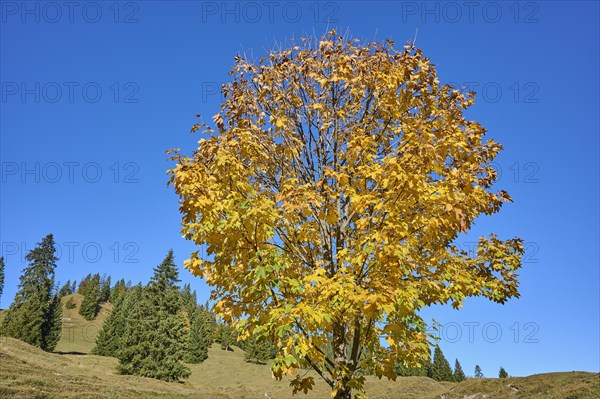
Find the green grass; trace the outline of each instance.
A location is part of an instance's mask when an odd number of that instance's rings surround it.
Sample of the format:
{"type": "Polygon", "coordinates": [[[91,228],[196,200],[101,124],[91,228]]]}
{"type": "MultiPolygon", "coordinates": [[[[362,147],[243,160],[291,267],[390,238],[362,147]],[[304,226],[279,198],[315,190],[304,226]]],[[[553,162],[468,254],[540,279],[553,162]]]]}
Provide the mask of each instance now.
{"type": "Polygon", "coordinates": [[[63,308],[63,326],[60,340],[55,351],[65,353],[79,353],[86,354],[90,352],[95,345],[95,339],[106,317],[110,314],[112,307],[111,303],[102,304],[100,311],[94,320],[88,321],[78,313],[79,307],[83,299],[83,295],[76,294],[66,296],[62,298],[63,308]],[[64,304],[72,297],[76,305],[74,309],[67,309],[64,304]]]}
{"type": "MultiPolygon", "coordinates": [[[[96,320],[88,322],[78,315],[77,308],[70,310],[64,309],[63,335],[55,353],[46,353],[15,339],[0,337],[0,398],[44,399],[55,398],[123,399],[144,398],[170,399],[221,398],[225,399],[276,398],[292,398],[289,380],[277,381],[272,378],[269,367],[245,363],[242,350],[236,348],[234,352],[223,351],[216,345],[209,349],[209,358],[199,365],[190,365],[192,376],[182,383],[168,383],[152,379],[115,374],[117,359],[84,354],[94,346],[94,334],[110,311],[110,304],[103,308],[96,320]]],[[[369,397],[379,399],[500,399],[540,398],[549,399],[600,399],[600,375],[596,373],[565,372],[502,379],[470,379],[458,384],[437,382],[425,377],[414,377],[398,378],[395,382],[368,377],[366,386],[369,397]]],[[[298,398],[329,398],[329,388],[313,373],[308,373],[316,378],[315,389],[307,395],[297,394],[298,398]]],[[[82,297],[75,295],[74,300],[79,305],[82,297]]]]}

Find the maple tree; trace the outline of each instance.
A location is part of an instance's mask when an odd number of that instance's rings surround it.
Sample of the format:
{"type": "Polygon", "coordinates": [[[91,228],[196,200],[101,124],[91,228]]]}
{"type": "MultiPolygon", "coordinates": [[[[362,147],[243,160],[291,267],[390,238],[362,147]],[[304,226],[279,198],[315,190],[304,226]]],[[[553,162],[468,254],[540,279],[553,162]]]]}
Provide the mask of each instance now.
{"type": "Polygon", "coordinates": [[[353,390],[362,396],[364,376],[356,371],[369,367],[380,377],[395,378],[394,365],[420,366],[428,361],[431,339],[418,312],[428,305],[449,303],[459,309],[467,296],[483,296],[500,303],[518,295],[517,269],[521,266],[522,244],[520,238],[501,240],[494,235],[479,238],[477,253],[471,256],[454,243],[459,234],[468,232],[478,215],[498,212],[502,204],[512,200],[505,191],[494,192],[492,186],[498,176],[491,163],[502,147],[492,140],[484,140],[485,130],[479,123],[466,119],[463,111],[474,103],[474,95],[440,83],[433,64],[412,44],[396,50],[392,41],[362,43],[331,31],[320,39],[304,38],[294,40],[290,48],[276,49],[258,62],[238,55],[230,73],[232,81],[222,86],[224,98],[220,112],[212,118],[216,131],[201,120],[191,129],[205,134],[192,157],[170,149],[176,164],[169,172],[170,182],[179,196],[183,237],[206,247],[207,256],[193,252],[185,267],[211,285],[215,311],[238,330],[238,339],[263,338],[274,340],[278,353],[272,365],[273,376],[295,375],[291,382],[295,392],[311,390],[315,379],[295,373],[301,367],[311,367],[331,388],[333,398],[350,398],[353,390]]]}

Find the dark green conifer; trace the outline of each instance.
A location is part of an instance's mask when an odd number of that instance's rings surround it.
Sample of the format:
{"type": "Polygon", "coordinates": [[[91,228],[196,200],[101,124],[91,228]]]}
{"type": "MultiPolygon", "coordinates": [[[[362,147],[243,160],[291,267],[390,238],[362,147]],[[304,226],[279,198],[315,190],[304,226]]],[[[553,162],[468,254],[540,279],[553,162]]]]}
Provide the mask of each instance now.
{"type": "Polygon", "coordinates": [[[90,279],[86,281],[85,285],[81,291],[84,297],[82,301],[81,305],[79,309],[79,313],[87,320],[93,320],[96,316],[99,310],[100,290],[100,274],[94,274],[90,279]]]}
{"type": "Polygon", "coordinates": [[[453,374],[453,378],[455,382],[459,382],[463,381],[467,378],[466,377],[460,363],[459,363],[458,359],[455,359],[455,366],[453,374]]]}
{"type": "Polygon", "coordinates": [[[209,335],[209,340],[211,345],[215,341],[216,337],[217,325],[217,321],[216,316],[208,301],[202,306],[205,312],[205,316],[207,320],[206,323],[209,335]]]}
{"type": "Polygon", "coordinates": [[[60,335],[60,325],[61,309],[60,302],[54,292],[54,277],[56,265],[55,246],[53,235],[49,234],[32,250],[25,256],[29,264],[24,270],[20,278],[19,289],[12,304],[9,309],[0,329],[4,335],[16,338],[47,351],[53,350],[60,335]]]}
{"type": "Polygon", "coordinates": [[[499,374],[499,378],[508,378],[508,374],[504,368],[502,367],[500,367],[499,374]]]}
{"type": "Polygon", "coordinates": [[[72,293],[70,291],[71,287],[71,281],[69,280],[60,288],[59,292],[59,296],[62,297],[63,297],[72,293]]]}
{"type": "Polygon", "coordinates": [[[78,294],[84,295],[85,288],[87,283],[92,279],[92,275],[91,273],[82,279],[78,286],[77,291],[78,294]]]}
{"type": "Polygon", "coordinates": [[[189,282],[188,284],[185,284],[182,290],[182,302],[184,307],[187,311],[191,319],[197,308],[198,307],[197,302],[196,291],[192,292],[189,282]]]}
{"type": "Polygon", "coordinates": [[[203,307],[198,307],[193,314],[190,331],[185,358],[186,361],[190,363],[200,363],[208,358],[208,349],[211,343],[211,334],[209,322],[210,322],[209,316],[206,315],[206,311],[203,307]]]}
{"type": "Polygon", "coordinates": [[[62,328],[62,305],[61,296],[56,293],[52,298],[49,304],[49,308],[44,322],[42,325],[42,337],[43,337],[41,349],[50,352],[54,350],[60,339],[62,328]]]}
{"type": "Polygon", "coordinates": [[[74,309],[76,306],[76,304],[73,298],[73,296],[70,296],[67,301],[65,306],[66,306],[67,309],[74,309]]]}
{"type": "Polygon", "coordinates": [[[254,363],[259,364],[264,364],[270,359],[275,358],[276,353],[275,348],[272,342],[265,338],[254,338],[254,337],[245,341],[244,347],[245,357],[246,362],[254,363]]]}
{"type": "Polygon", "coordinates": [[[396,375],[405,377],[412,376],[422,376],[424,377],[428,375],[429,365],[425,365],[420,367],[412,366],[405,366],[402,362],[398,362],[395,367],[396,375]]]}
{"type": "Polygon", "coordinates": [[[129,374],[155,378],[167,381],[176,381],[190,376],[190,370],[182,364],[187,342],[186,326],[182,308],[180,288],[176,285],[179,281],[177,268],[174,262],[173,252],[171,249],[161,264],[154,269],[154,275],[147,286],[143,290],[141,304],[135,307],[131,313],[131,319],[127,324],[126,329],[118,355],[119,361],[118,371],[123,374],[129,374]]]}
{"type": "Polygon", "coordinates": [[[122,346],[121,341],[125,333],[126,328],[130,315],[135,314],[135,307],[140,305],[142,298],[142,286],[138,284],[125,293],[116,296],[116,300],[113,304],[113,308],[111,313],[104,322],[101,329],[98,334],[96,340],[96,345],[92,351],[93,355],[108,356],[116,357],[122,346]]]}
{"type": "Polygon", "coordinates": [[[110,276],[106,277],[106,275],[104,275],[101,280],[100,285],[101,285],[99,297],[99,302],[103,303],[104,302],[108,302],[109,300],[110,295],[111,291],[111,278],[110,276]]]}
{"type": "Polygon", "coordinates": [[[448,362],[439,346],[435,346],[434,353],[433,361],[431,367],[430,377],[437,381],[453,381],[453,375],[452,370],[448,362]]]}
{"type": "Polygon", "coordinates": [[[124,279],[122,279],[117,281],[111,289],[110,291],[109,300],[113,305],[117,303],[124,298],[125,295],[127,290],[124,279]]]}
{"type": "Polygon", "coordinates": [[[236,342],[237,338],[235,333],[233,329],[228,325],[224,323],[219,323],[216,329],[215,336],[215,341],[220,344],[221,349],[224,350],[228,349],[232,349],[231,346],[236,342]]]}

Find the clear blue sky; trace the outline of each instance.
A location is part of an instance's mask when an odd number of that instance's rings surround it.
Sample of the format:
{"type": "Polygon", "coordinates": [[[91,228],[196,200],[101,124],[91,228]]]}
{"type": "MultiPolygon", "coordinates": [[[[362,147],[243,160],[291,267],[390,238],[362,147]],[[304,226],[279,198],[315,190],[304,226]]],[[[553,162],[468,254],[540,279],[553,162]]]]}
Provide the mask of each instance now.
{"type": "MultiPolygon", "coordinates": [[[[487,376],[496,376],[500,365],[513,375],[576,370],[599,371],[599,2],[373,2],[192,2],[1,2],[1,183],[0,240],[8,271],[1,307],[7,308],[14,296],[26,254],[45,234],[53,232],[62,252],[56,279],[78,279],[90,272],[107,273],[117,278],[147,281],[153,268],[172,247],[180,266],[193,247],[180,238],[177,198],[166,186],[167,148],[180,147],[189,151],[196,145],[197,136],[188,134],[196,112],[209,117],[216,113],[221,99],[213,90],[225,80],[235,54],[244,49],[261,56],[274,44],[306,32],[320,34],[333,26],[364,39],[391,38],[401,45],[417,34],[417,45],[436,63],[441,80],[471,86],[480,94],[469,115],[487,127],[491,136],[506,147],[496,163],[502,173],[497,187],[508,190],[514,200],[498,214],[479,220],[472,234],[462,240],[465,247],[479,234],[495,232],[505,239],[518,235],[528,243],[521,279],[521,298],[503,306],[483,300],[469,300],[460,312],[442,308],[429,309],[424,315],[445,325],[441,347],[452,363],[457,356],[469,375],[477,363],[487,376]]],[[[208,299],[208,288],[182,268],[182,280],[193,284],[202,300],[208,299]]]]}

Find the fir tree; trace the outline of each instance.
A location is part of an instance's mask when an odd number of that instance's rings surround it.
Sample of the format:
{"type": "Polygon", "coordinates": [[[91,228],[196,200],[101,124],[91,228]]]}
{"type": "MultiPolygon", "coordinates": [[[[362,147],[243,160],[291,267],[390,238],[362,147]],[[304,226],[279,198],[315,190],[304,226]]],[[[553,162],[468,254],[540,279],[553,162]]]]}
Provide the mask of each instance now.
{"type": "Polygon", "coordinates": [[[54,294],[54,277],[56,265],[55,246],[53,235],[49,234],[32,250],[25,256],[29,264],[24,270],[20,278],[19,289],[12,304],[9,309],[1,327],[2,334],[19,339],[27,343],[41,348],[47,351],[53,350],[60,335],[60,317],[61,307],[54,294]]]}
{"type": "Polygon", "coordinates": [[[184,316],[182,311],[181,294],[178,285],[178,273],[171,249],[161,264],[154,269],[154,274],[148,285],[143,290],[141,303],[131,313],[131,320],[127,324],[126,331],[118,354],[119,362],[118,371],[123,374],[130,374],[155,378],[167,381],[176,381],[190,376],[190,370],[182,364],[187,339],[184,316]]]}
{"type": "MultiPolygon", "coordinates": [[[[5,275],[5,269],[4,258],[2,257],[0,257],[0,301],[2,296],[3,291],[5,275]]],[[[1,301],[0,303],[1,305],[1,301]]]]}
{"type": "Polygon", "coordinates": [[[465,380],[466,378],[460,363],[459,363],[458,359],[455,359],[455,366],[453,376],[454,381],[456,382],[460,382],[465,380]]]}
{"type": "Polygon", "coordinates": [[[104,322],[101,329],[98,334],[96,340],[96,345],[92,351],[95,355],[116,357],[119,351],[122,347],[121,342],[122,338],[125,334],[129,316],[137,312],[135,307],[140,305],[142,298],[142,289],[141,285],[137,285],[125,293],[118,295],[113,305],[113,309],[111,313],[104,322]]]}
{"type": "Polygon", "coordinates": [[[65,305],[67,309],[74,309],[76,306],[76,304],[72,296],[70,296],[65,305]]]}
{"type": "Polygon", "coordinates": [[[193,315],[197,307],[198,307],[197,302],[196,291],[192,292],[189,284],[185,284],[182,290],[182,300],[184,308],[186,309],[189,315],[193,315]]]}
{"type": "Polygon", "coordinates": [[[92,274],[91,273],[82,279],[78,286],[77,291],[78,294],[84,295],[85,288],[87,284],[92,278],[92,274]]]}
{"type": "Polygon", "coordinates": [[[77,282],[78,281],[74,280],[70,288],[70,290],[69,294],[74,294],[76,292],[77,282]]]}
{"type": "Polygon", "coordinates": [[[84,297],[81,304],[79,309],[79,313],[87,320],[93,320],[96,316],[99,310],[100,288],[100,275],[95,273],[88,281],[87,279],[84,287],[80,290],[84,297]]]}
{"type": "Polygon", "coordinates": [[[275,358],[276,352],[275,348],[272,342],[267,339],[263,338],[254,338],[254,337],[245,341],[244,347],[245,355],[245,361],[247,362],[259,364],[264,364],[270,359],[275,358]]]}
{"type": "Polygon", "coordinates": [[[205,316],[207,320],[206,325],[208,331],[210,344],[214,343],[216,338],[217,324],[216,316],[212,309],[207,301],[203,307],[205,312],[205,316]]]}
{"type": "Polygon", "coordinates": [[[200,363],[208,358],[208,349],[211,343],[210,319],[206,312],[202,307],[198,307],[195,311],[193,315],[185,359],[188,363],[200,363]]]}
{"type": "Polygon", "coordinates": [[[508,374],[504,368],[502,367],[500,367],[499,374],[499,378],[508,378],[508,374]]]}
{"type": "Polygon", "coordinates": [[[425,365],[420,367],[412,367],[404,365],[402,362],[398,362],[395,367],[396,375],[405,377],[412,376],[422,376],[424,377],[428,375],[429,365],[425,365]]]}
{"type": "Polygon", "coordinates": [[[483,374],[481,369],[479,365],[476,365],[474,373],[474,377],[477,378],[483,378],[484,375],[483,374]]]}
{"type": "Polygon", "coordinates": [[[236,342],[236,338],[234,330],[228,325],[224,323],[219,323],[216,330],[215,335],[215,341],[220,344],[221,350],[225,350],[229,348],[236,342]]]}
{"type": "Polygon", "coordinates": [[[72,293],[70,291],[71,287],[71,281],[69,280],[60,288],[59,292],[59,296],[63,297],[72,293]]]}
{"type": "Polygon", "coordinates": [[[43,337],[41,349],[50,352],[54,350],[60,339],[62,328],[62,306],[61,297],[57,292],[51,299],[45,321],[42,325],[42,337],[43,337]]]}
{"type": "Polygon", "coordinates": [[[448,362],[439,346],[435,346],[434,353],[433,361],[431,366],[431,370],[430,377],[437,381],[453,381],[453,377],[452,370],[448,362]]]}
{"type": "Polygon", "coordinates": [[[100,285],[101,285],[99,298],[99,302],[108,302],[109,300],[110,295],[111,291],[111,278],[109,275],[108,277],[104,276],[103,277],[100,285]]]}
{"type": "Polygon", "coordinates": [[[127,291],[127,288],[126,288],[124,279],[122,279],[117,281],[111,289],[110,293],[109,300],[113,305],[118,303],[121,299],[123,299],[127,291]]]}

